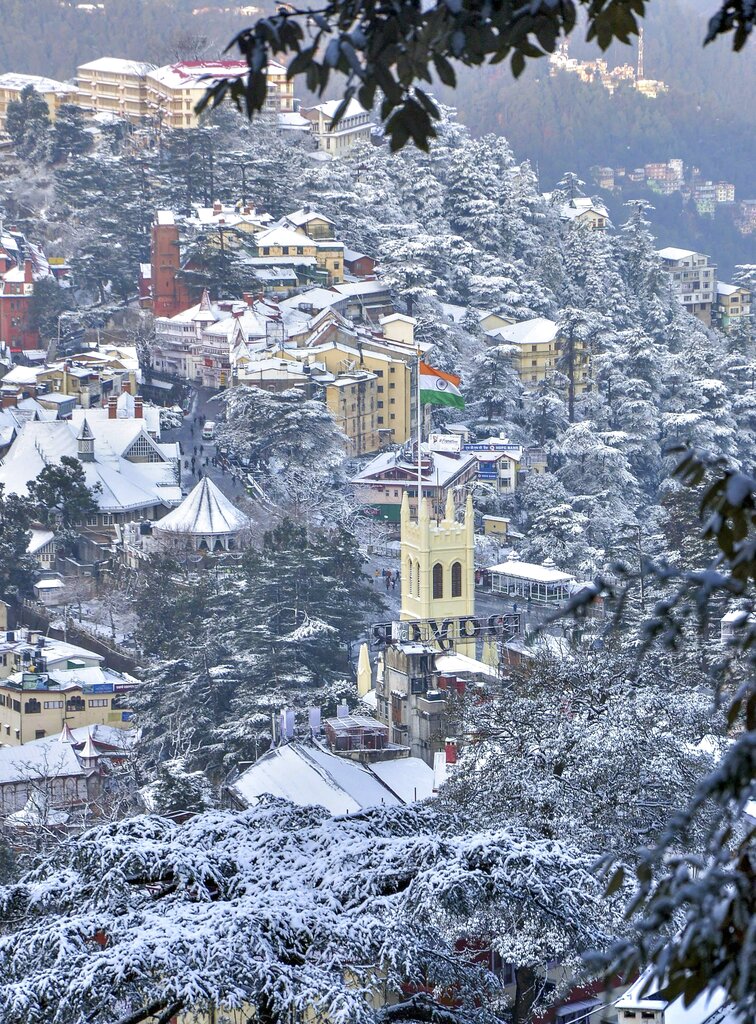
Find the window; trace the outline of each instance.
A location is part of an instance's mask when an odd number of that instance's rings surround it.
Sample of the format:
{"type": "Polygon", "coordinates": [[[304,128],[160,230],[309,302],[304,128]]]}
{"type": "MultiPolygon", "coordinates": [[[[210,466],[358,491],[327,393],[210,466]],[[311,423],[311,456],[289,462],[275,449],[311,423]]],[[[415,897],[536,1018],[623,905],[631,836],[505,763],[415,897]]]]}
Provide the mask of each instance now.
{"type": "Polygon", "coordinates": [[[394,420],[396,419],[396,415],[393,413],[391,413],[390,416],[390,420],[394,420]]]}
{"type": "Polygon", "coordinates": [[[95,707],[106,707],[110,704],[108,699],[91,699],[87,702],[90,708],[95,707]]]}
{"type": "Polygon", "coordinates": [[[52,701],[44,701],[44,710],[53,709],[62,709],[65,703],[61,700],[56,700],[52,701]]]}
{"type": "Polygon", "coordinates": [[[435,599],[443,599],[443,567],[441,563],[437,563],[433,566],[432,573],[432,597],[435,599]]]}
{"type": "Polygon", "coordinates": [[[378,385],[377,388],[377,392],[382,394],[384,392],[384,388],[382,385],[378,385]]]}
{"type": "Polygon", "coordinates": [[[37,729],[39,730],[35,730],[35,739],[41,739],[45,737],[46,733],[44,729],[37,729]]]}
{"type": "Polygon", "coordinates": [[[382,416],[378,416],[377,418],[377,422],[379,425],[384,423],[384,419],[382,416]]]}
{"type": "Polygon", "coordinates": [[[413,595],[415,592],[415,563],[411,558],[409,561],[409,573],[408,590],[410,595],[413,595]]]}
{"type": "Polygon", "coordinates": [[[41,706],[39,701],[33,698],[32,698],[26,702],[24,708],[24,712],[27,714],[35,714],[41,712],[41,706]]]}
{"type": "Polygon", "coordinates": [[[68,711],[83,711],[85,707],[84,698],[77,696],[71,698],[67,700],[66,709],[68,711]]]}
{"type": "Polygon", "coordinates": [[[461,562],[457,561],[452,564],[451,571],[451,597],[458,597],[462,596],[462,567],[461,562]]]}

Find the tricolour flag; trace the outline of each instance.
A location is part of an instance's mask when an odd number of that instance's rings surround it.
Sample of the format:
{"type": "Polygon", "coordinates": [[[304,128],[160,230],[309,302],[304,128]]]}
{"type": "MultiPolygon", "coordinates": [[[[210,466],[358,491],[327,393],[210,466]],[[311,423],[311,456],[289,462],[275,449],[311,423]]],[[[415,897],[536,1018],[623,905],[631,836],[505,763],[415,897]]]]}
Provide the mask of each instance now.
{"type": "Polygon", "coordinates": [[[466,402],[458,389],[461,381],[458,376],[442,371],[420,362],[420,399],[422,404],[433,404],[464,408],[466,402]]]}

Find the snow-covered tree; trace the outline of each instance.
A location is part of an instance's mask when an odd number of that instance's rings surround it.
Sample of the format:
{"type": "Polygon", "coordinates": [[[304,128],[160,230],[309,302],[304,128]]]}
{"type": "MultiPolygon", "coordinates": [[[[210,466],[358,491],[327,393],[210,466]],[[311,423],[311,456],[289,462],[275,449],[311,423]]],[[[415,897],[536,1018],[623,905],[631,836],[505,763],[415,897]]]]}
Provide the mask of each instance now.
{"type": "Polygon", "coordinates": [[[164,1021],[178,1014],[241,1009],[267,1024],[312,1013],[340,1024],[381,1022],[385,992],[391,1002],[404,991],[406,1003],[389,1019],[415,1021],[418,1007],[406,994],[421,990],[427,1013],[445,1003],[448,1022],[492,1020],[502,1012],[502,988],[474,952],[490,948],[536,988],[520,992],[514,1019],[523,1024],[549,1000],[540,969],[553,958],[575,968],[580,947],[604,947],[614,927],[610,910],[585,858],[564,839],[531,839],[523,828],[467,829],[456,816],[426,807],[374,811],[333,820],[322,810],[265,800],[246,813],[206,812],[180,826],[159,817],[140,817],[87,832],[0,894],[5,923],[0,938],[0,1010],[6,1024],[61,1024],[164,1021]]]}

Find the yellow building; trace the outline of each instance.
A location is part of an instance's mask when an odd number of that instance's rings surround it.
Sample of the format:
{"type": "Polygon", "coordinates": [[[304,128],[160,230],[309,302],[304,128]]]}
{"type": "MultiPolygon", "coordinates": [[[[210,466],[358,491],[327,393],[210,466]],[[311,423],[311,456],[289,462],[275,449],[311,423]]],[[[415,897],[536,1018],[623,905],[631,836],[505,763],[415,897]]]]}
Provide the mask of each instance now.
{"type": "Polygon", "coordinates": [[[431,619],[442,621],[447,618],[473,615],[475,603],[474,574],[474,516],[471,496],[467,498],[464,521],[457,522],[453,493],[448,491],[444,516],[440,521],[432,518],[428,501],[421,502],[419,516],[415,521],[411,517],[409,499],[405,491],[401,508],[401,574],[402,584],[400,616],[402,620],[431,619]]]}
{"type": "Polygon", "coordinates": [[[113,57],[102,57],[79,66],[77,70],[77,81],[80,105],[96,113],[107,113],[137,123],[148,115],[146,75],[155,69],[153,64],[113,57]]]}
{"type": "Polygon", "coordinates": [[[377,450],[381,443],[376,421],[376,375],[364,370],[358,369],[343,373],[325,385],[326,404],[339,428],[349,440],[348,454],[352,456],[367,454],[377,450]]]}
{"type": "Polygon", "coordinates": [[[5,131],[8,104],[19,99],[22,91],[30,85],[46,101],[51,120],[55,120],[57,112],[61,105],[77,103],[78,91],[74,85],[39,76],[30,75],[8,72],[0,75],[0,130],[5,131]]]}
{"type": "Polygon", "coordinates": [[[750,319],[752,298],[751,293],[746,287],[732,285],[717,281],[716,321],[719,327],[727,333],[735,326],[750,319]]]}
{"type": "Polygon", "coordinates": [[[70,644],[25,630],[0,633],[0,746],[14,746],[60,733],[64,725],[73,728],[97,724],[128,728],[130,716],[128,696],[136,681],[103,668],[102,656],[70,644]]]}
{"type": "MultiPolygon", "coordinates": [[[[512,362],[523,385],[530,389],[536,388],[540,383],[550,378],[557,372],[567,377],[567,367],[561,364],[566,358],[565,340],[559,337],[556,323],[546,318],[539,317],[490,330],[485,333],[492,344],[510,346],[512,362]]],[[[582,394],[587,387],[590,368],[588,351],[582,341],[574,341],[574,378],[576,395],[582,394]]]]}
{"type": "Polygon", "coordinates": [[[272,227],[257,234],[255,240],[258,258],[291,258],[302,257],[315,261],[318,268],[326,272],[328,276],[328,283],[332,285],[344,282],[344,243],[331,239],[313,239],[305,231],[281,225],[272,227]]]}

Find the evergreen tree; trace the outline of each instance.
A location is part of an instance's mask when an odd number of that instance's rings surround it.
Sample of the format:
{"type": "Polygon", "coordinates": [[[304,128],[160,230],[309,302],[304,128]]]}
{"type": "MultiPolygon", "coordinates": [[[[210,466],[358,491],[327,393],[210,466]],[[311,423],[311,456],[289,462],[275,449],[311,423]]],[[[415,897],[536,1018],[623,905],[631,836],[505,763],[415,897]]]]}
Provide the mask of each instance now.
{"type": "Polygon", "coordinates": [[[43,97],[37,93],[32,84],[23,87],[18,100],[9,101],[6,115],[5,129],[11,140],[14,149],[20,157],[33,163],[47,159],[50,149],[50,120],[48,106],[43,97]]]}

